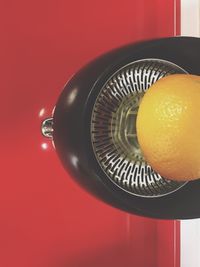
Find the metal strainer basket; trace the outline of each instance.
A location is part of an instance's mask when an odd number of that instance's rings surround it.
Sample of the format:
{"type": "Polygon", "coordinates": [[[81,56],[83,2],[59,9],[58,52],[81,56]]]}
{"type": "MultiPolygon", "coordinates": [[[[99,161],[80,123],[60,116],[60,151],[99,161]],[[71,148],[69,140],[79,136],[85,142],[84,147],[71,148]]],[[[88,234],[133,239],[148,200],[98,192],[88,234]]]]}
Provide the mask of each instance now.
{"type": "Polygon", "coordinates": [[[106,175],[115,185],[131,194],[143,197],[160,197],[173,192],[183,186],[187,182],[177,182],[170,180],[164,178],[153,170],[149,164],[145,160],[138,144],[136,132],[136,118],[139,105],[142,98],[146,90],[154,83],[161,78],[168,75],[179,73],[187,73],[184,69],[168,61],[157,59],[145,59],[136,61],[124,66],[116,72],[109,78],[100,91],[95,101],[92,113],[91,128],[91,140],[95,156],[101,168],[106,175]]]}

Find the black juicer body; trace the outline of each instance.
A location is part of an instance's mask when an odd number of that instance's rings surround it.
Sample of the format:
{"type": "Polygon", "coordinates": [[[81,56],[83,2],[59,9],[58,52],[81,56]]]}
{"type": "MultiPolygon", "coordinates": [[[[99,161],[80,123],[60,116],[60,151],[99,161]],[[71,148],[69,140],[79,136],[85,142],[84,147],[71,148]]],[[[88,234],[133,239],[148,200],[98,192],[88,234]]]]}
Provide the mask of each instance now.
{"type": "Polygon", "coordinates": [[[131,62],[143,59],[155,58],[169,61],[183,68],[190,74],[200,75],[200,39],[191,37],[174,37],[148,41],[134,44],[123,47],[110,52],[98,58],[87,65],[76,74],[66,85],[58,100],[53,117],[53,138],[57,152],[64,166],[74,179],[94,195],[113,206],[134,214],[156,218],[171,219],[179,219],[196,218],[200,217],[200,180],[189,182],[175,192],[159,197],[142,197],[131,194],[121,189],[112,182],[102,170],[94,154],[91,142],[90,129],[92,109],[96,98],[100,90],[110,76],[123,66],[131,62]]]}

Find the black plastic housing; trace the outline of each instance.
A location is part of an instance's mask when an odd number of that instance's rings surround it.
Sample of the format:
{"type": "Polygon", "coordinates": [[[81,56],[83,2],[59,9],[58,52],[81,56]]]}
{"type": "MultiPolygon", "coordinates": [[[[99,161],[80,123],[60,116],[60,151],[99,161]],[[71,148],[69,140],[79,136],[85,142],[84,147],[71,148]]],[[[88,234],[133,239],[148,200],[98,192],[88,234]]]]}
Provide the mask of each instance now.
{"type": "Polygon", "coordinates": [[[109,180],[99,165],[93,152],[90,134],[90,124],[92,111],[95,100],[102,87],[110,76],[121,67],[131,62],[142,59],[151,58],[161,59],[170,61],[180,66],[191,74],[200,75],[200,38],[186,37],[174,37],[154,40],[133,44],[114,50],[103,55],[88,64],[77,73],[73,77],[66,85],[57,102],[54,114],[54,131],[53,138],[57,152],[64,166],[74,179],[95,196],[116,207],[134,214],[156,218],[171,219],[177,219],[196,218],[200,217],[200,180],[189,182],[184,186],[178,190],[170,194],[161,197],[149,198],[136,196],[124,191],[109,180]]]}

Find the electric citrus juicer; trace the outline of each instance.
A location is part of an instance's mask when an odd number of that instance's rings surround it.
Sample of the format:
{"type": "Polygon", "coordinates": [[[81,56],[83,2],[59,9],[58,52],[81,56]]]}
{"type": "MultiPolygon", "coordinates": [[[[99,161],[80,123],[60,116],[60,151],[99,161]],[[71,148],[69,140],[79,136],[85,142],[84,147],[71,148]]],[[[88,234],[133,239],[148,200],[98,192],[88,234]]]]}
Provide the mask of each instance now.
{"type": "Polygon", "coordinates": [[[44,136],[51,138],[60,159],[64,166],[81,185],[102,200],[116,207],[135,214],[157,218],[176,219],[196,218],[200,217],[200,209],[198,204],[200,196],[200,180],[189,182],[177,182],[165,179],[155,172],[142,156],[137,140],[135,122],[140,101],[146,90],[159,79],[165,76],[178,73],[200,74],[200,57],[199,53],[200,47],[200,39],[192,37],[171,37],[142,42],[126,46],[107,53],[94,60],[76,73],[66,85],[57,102],[53,111],[52,118],[48,118],[43,121],[41,130],[44,136]]]}

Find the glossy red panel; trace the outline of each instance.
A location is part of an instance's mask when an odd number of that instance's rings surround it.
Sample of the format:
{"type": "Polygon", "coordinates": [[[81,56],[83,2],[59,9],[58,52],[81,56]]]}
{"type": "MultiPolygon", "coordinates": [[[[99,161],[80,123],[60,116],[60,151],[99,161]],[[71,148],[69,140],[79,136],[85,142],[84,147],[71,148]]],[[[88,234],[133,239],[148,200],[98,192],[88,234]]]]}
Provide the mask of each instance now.
{"type": "MultiPolygon", "coordinates": [[[[103,203],[91,196],[72,181],[69,176],[63,169],[50,143],[43,138],[40,133],[40,125],[42,118],[49,115],[66,81],[84,64],[101,53],[118,46],[139,40],[174,35],[174,0],[151,1],[147,0],[138,1],[128,0],[121,1],[107,0],[98,1],[34,0],[27,1],[23,0],[2,0],[0,4],[0,22],[1,33],[0,37],[1,81],[0,101],[1,137],[0,236],[0,266],[13,267],[89,267],[128,266],[146,267],[165,266],[166,257],[173,259],[174,255],[174,250],[171,245],[174,241],[174,229],[170,228],[173,222],[166,222],[128,215],[103,203]],[[163,245],[167,254],[158,254],[163,245]]],[[[175,266],[170,262],[167,267],[175,266]]]]}

